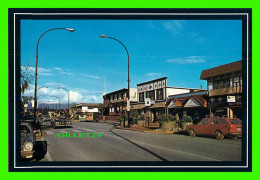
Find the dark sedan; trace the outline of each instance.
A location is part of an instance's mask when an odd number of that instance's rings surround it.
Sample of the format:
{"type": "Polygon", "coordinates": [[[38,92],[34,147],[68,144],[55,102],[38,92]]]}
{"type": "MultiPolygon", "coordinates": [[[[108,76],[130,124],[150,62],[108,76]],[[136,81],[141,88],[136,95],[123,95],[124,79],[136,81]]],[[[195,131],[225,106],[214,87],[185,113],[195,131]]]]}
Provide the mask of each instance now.
{"type": "Polygon", "coordinates": [[[24,159],[32,158],[34,153],[35,140],[36,138],[31,125],[29,123],[23,122],[21,124],[21,158],[24,159]]]}

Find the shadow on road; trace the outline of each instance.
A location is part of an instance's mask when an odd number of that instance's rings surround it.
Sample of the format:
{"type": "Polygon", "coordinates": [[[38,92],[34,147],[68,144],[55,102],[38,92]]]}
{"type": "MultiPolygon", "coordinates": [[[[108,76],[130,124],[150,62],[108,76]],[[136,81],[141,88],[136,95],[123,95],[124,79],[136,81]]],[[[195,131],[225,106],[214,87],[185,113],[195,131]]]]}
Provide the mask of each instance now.
{"type": "Polygon", "coordinates": [[[140,148],[145,151],[151,154],[159,159],[163,161],[168,161],[168,160],[151,151],[148,149],[141,146],[126,138],[118,134],[111,130],[115,128],[112,128],[108,131],[110,132],[117,136],[138,147],[139,148],[140,148]]]}
{"type": "Polygon", "coordinates": [[[35,150],[34,159],[36,159],[36,161],[39,161],[44,158],[47,152],[47,141],[36,141],[35,144],[35,150]]]}

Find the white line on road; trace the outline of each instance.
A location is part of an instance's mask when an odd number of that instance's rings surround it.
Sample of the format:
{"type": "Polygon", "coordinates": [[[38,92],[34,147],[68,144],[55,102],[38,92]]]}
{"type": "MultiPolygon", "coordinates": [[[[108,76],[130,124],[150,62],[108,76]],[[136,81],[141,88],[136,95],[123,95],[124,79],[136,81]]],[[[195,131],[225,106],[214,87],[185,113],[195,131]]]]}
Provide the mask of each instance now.
{"type": "Polygon", "coordinates": [[[177,150],[173,149],[166,148],[161,146],[158,146],[154,145],[141,142],[137,141],[130,140],[133,142],[138,144],[142,144],[155,147],[157,148],[161,148],[166,150],[173,151],[180,153],[187,154],[187,155],[196,156],[200,158],[204,158],[215,161],[222,161],[217,159],[207,157],[205,156],[198,155],[190,153],[177,150]]]}
{"type": "Polygon", "coordinates": [[[59,131],[62,133],[69,133],[67,131],[63,130],[59,131]]]}
{"type": "Polygon", "coordinates": [[[93,132],[97,132],[95,130],[89,129],[81,129],[83,130],[93,132]]]}
{"type": "Polygon", "coordinates": [[[49,130],[45,130],[45,131],[47,135],[50,135],[55,134],[53,132],[49,130]]]}
{"type": "Polygon", "coordinates": [[[83,131],[77,130],[71,130],[74,132],[81,132],[83,131]]]}

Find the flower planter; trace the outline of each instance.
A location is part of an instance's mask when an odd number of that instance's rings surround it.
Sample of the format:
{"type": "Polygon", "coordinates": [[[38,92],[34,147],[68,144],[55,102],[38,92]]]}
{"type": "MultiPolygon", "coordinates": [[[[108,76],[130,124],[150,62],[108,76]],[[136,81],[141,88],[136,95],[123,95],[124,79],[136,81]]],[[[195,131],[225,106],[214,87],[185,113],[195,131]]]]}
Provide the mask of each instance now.
{"type": "Polygon", "coordinates": [[[144,120],[137,120],[137,123],[138,127],[144,127],[144,120]]]}
{"type": "Polygon", "coordinates": [[[175,122],[171,121],[169,122],[165,122],[161,123],[161,129],[165,131],[169,131],[174,129],[175,127],[175,122]]]}
{"type": "Polygon", "coordinates": [[[186,130],[186,126],[188,125],[192,125],[194,123],[192,122],[181,122],[181,128],[182,130],[186,130]]]}
{"type": "MultiPolygon", "coordinates": [[[[120,121],[121,128],[122,127],[124,127],[124,121],[120,121]]],[[[129,126],[128,125],[128,121],[126,119],[125,123],[125,127],[129,126]]]]}

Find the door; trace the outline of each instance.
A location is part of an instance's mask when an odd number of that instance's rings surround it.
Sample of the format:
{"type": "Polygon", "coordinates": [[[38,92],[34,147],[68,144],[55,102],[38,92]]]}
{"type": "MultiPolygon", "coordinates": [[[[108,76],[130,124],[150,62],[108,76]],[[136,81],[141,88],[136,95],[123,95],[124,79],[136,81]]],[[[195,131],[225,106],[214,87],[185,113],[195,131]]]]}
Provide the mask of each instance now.
{"type": "Polygon", "coordinates": [[[195,130],[194,128],[195,132],[195,133],[200,134],[205,134],[207,130],[208,126],[208,121],[210,120],[206,118],[202,120],[197,124],[195,130]]]}

